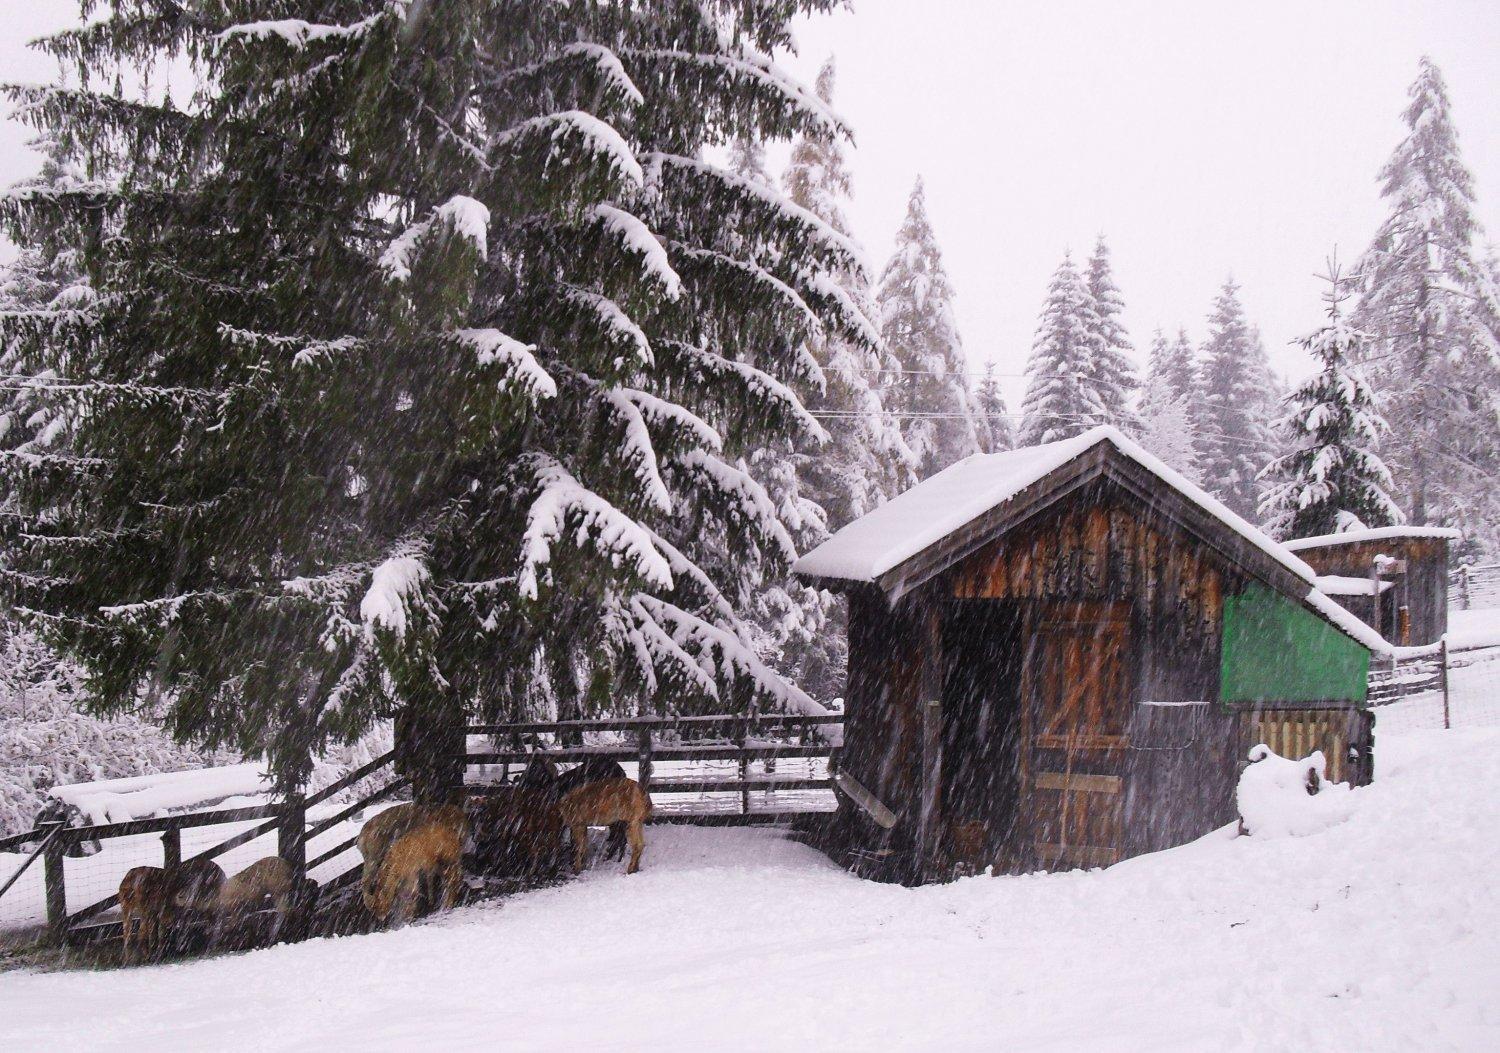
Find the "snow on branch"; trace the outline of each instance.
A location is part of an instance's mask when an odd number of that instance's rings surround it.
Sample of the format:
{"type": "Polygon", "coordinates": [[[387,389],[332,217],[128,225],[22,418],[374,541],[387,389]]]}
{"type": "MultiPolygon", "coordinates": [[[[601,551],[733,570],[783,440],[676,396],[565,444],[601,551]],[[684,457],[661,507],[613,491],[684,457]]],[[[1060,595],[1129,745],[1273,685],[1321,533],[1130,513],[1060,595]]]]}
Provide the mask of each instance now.
{"type": "MultiPolygon", "coordinates": [[[[752,261],[733,257],[723,253],[673,242],[674,250],[703,269],[714,269],[731,275],[757,288],[775,302],[779,302],[784,310],[803,326],[807,335],[816,336],[823,334],[824,328],[820,319],[797,291],[767,270],[752,261]]],[[[736,307],[741,307],[736,296],[736,307]]]]}
{"type": "Polygon", "coordinates": [[[392,554],[374,568],[368,589],[361,600],[359,610],[365,638],[372,641],[378,629],[384,629],[399,641],[404,640],[412,623],[432,614],[434,601],[426,592],[431,575],[427,565],[428,547],[424,541],[410,541],[398,546],[392,554]]]}
{"type": "Polygon", "coordinates": [[[754,404],[764,407],[793,424],[801,433],[821,443],[829,439],[827,431],[807,410],[795,392],[784,383],[757,367],[681,341],[665,341],[660,344],[663,351],[681,360],[711,390],[722,393],[724,384],[731,381],[741,386],[754,404]]]}
{"type": "Polygon", "coordinates": [[[677,301],[681,292],[681,279],[670,263],[665,249],[646,224],[637,217],[613,205],[600,203],[590,210],[590,218],[600,223],[607,232],[618,241],[629,254],[640,258],[644,271],[660,285],[669,299],[677,301]]]}
{"type": "Polygon", "coordinates": [[[545,454],[536,453],[523,456],[540,490],[528,510],[517,583],[522,596],[536,600],[541,583],[550,582],[552,547],[572,525],[577,545],[589,543],[617,569],[627,565],[651,586],[669,590],[674,584],[669,564],[655,546],[650,531],[597,494],[583,486],[560,462],[545,454]]]}
{"type": "Polygon", "coordinates": [[[555,381],[533,356],[537,346],[523,343],[493,328],[457,330],[452,336],[461,343],[474,351],[480,366],[500,365],[506,371],[508,379],[522,387],[533,401],[555,397],[557,390],[555,381]]]}
{"type": "Polygon", "coordinates": [[[829,138],[848,136],[848,130],[817,94],[786,74],[770,57],[747,48],[739,48],[739,54],[703,53],[666,49],[626,49],[621,52],[630,61],[660,67],[671,78],[675,71],[696,69],[706,76],[713,76],[728,81],[731,90],[748,88],[777,101],[802,118],[803,132],[829,138]]]}
{"type": "Polygon", "coordinates": [[[741,200],[751,202],[767,215],[799,233],[824,252],[867,278],[871,269],[863,252],[854,242],[813,213],[793,203],[776,190],[702,160],[661,152],[651,152],[643,157],[648,169],[647,187],[655,187],[673,175],[709,188],[727,189],[741,200]]]}
{"type": "Polygon", "coordinates": [[[403,282],[409,279],[416,249],[419,243],[435,229],[447,229],[457,236],[472,243],[481,259],[487,258],[487,244],[490,213],[487,207],[472,197],[456,195],[435,209],[428,217],[410,226],[387,247],[378,260],[392,282],[403,282]]]}
{"type": "Polygon", "coordinates": [[[566,300],[586,313],[601,330],[605,342],[616,349],[616,367],[623,366],[632,358],[648,366],[654,362],[651,346],[644,332],[616,302],[598,293],[575,286],[564,286],[562,292],[566,300]]]}
{"type": "Polygon", "coordinates": [[[674,658],[681,669],[700,684],[711,682],[715,685],[709,697],[718,698],[724,688],[735,682],[744,682],[776,711],[821,715],[828,711],[803,691],[774,673],[739,637],[664,600],[645,594],[637,594],[632,600],[632,610],[637,612],[639,624],[643,630],[653,626],[671,641],[673,648],[662,647],[657,653],[664,658],[674,658]],[[685,666],[680,655],[691,655],[691,666],[685,666]]]}
{"type": "Polygon", "coordinates": [[[723,501],[722,510],[730,525],[753,531],[776,547],[780,558],[789,563],[797,558],[795,545],[780,519],[776,506],[762,485],[743,469],[733,466],[702,450],[692,450],[674,459],[674,463],[723,501]]]}
{"type": "Polygon", "coordinates": [[[381,20],[404,12],[405,5],[392,3],[384,10],[350,25],[337,25],[313,23],[298,19],[265,20],[234,25],[220,32],[214,39],[220,43],[226,43],[253,40],[280,39],[293,48],[301,50],[311,43],[337,39],[350,39],[360,37],[381,20]]]}
{"type": "Polygon", "coordinates": [[[623,423],[624,432],[621,456],[631,467],[636,480],[642,487],[647,503],[662,514],[670,514],[673,506],[671,494],[661,476],[656,453],[644,415],[634,401],[621,389],[605,391],[601,397],[609,410],[623,423]]]}
{"type": "Polygon", "coordinates": [[[221,322],[218,331],[231,345],[259,351],[270,351],[283,355],[290,353],[294,366],[307,367],[322,365],[368,347],[368,341],[356,337],[322,338],[299,335],[270,334],[238,328],[221,322]]]}
{"type": "Polygon", "coordinates": [[[504,131],[496,138],[492,153],[510,150],[518,151],[538,136],[544,136],[552,145],[542,163],[543,172],[550,169],[555,162],[567,165],[572,161],[565,150],[569,141],[578,144],[592,156],[603,160],[612,174],[621,177],[633,187],[640,188],[644,182],[644,174],[639,162],[623,137],[610,125],[596,116],[580,110],[567,110],[528,119],[504,131]]]}
{"type": "Polygon", "coordinates": [[[631,107],[643,105],[644,97],[626,72],[614,51],[601,44],[590,42],[574,42],[541,61],[509,69],[499,74],[492,83],[497,88],[506,89],[520,82],[537,79],[545,75],[577,80],[577,72],[585,68],[592,70],[600,80],[598,90],[611,93],[631,107]]]}

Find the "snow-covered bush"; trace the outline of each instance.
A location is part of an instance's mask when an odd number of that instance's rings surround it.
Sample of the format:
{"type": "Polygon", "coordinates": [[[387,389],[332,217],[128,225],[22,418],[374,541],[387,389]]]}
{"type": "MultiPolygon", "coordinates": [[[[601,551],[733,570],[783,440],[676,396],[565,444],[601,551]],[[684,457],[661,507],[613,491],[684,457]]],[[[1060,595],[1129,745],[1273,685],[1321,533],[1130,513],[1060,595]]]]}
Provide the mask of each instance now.
{"type": "Polygon", "coordinates": [[[1346,820],[1352,812],[1353,800],[1348,783],[1331,783],[1327,777],[1325,756],[1320,750],[1301,760],[1293,760],[1279,756],[1266,744],[1257,744],[1248,753],[1250,764],[1241,775],[1236,792],[1242,831],[1258,838],[1294,837],[1314,834],[1346,820]]]}
{"type": "Polygon", "coordinates": [[[94,717],[81,711],[86,696],[79,668],[59,658],[32,634],[14,629],[6,635],[0,654],[0,836],[30,829],[50,790],[55,785],[200,767],[212,759],[201,752],[175,743],[164,731],[138,716],[94,717]]]}

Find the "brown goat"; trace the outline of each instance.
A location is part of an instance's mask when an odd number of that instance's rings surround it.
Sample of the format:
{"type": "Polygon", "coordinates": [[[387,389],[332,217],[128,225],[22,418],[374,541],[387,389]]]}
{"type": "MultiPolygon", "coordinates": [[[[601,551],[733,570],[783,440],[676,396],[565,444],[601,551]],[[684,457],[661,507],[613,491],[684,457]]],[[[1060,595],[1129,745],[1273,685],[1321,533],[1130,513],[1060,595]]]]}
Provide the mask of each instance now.
{"type": "Polygon", "coordinates": [[[408,832],[432,822],[436,822],[453,826],[461,841],[465,828],[465,819],[462,807],[451,805],[430,806],[406,803],[381,811],[364,824],[358,836],[357,845],[364,863],[361,888],[363,898],[367,905],[373,896],[375,883],[385,855],[395,841],[408,832]]]}
{"type": "Polygon", "coordinates": [[[378,920],[399,925],[436,909],[449,909],[456,905],[462,880],[462,834],[451,822],[436,821],[409,831],[398,837],[385,853],[365,905],[378,920]]]}
{"type": "Polygon", "coordinates": [[[555,873],[562,838],[563,822],[554,799],[550,792],[519,787],[506,787],[489,796],[471,799],[469,828],[473,841],[476,861],[483,870],[508,874],[519,872],[530,878],[555,873]]]}
{"type": "Polygon", "coordinates": [[[160,948],[163,919],[167,909],[167,897],[166,873],[161,867],[139,866],[127,872],[120,884],[118,894],[123,926],[124,957],[127,961],[138,960],[144,955],[154,955],[160,948]]]}
{"type": "Polygon", "coordinates": [[[318,886],[316,882],[304,878],[299,885],[292,865],[282,858],[273,856],[258,860],[228,879],[220,890],[216,906],[217,913],[216,928],[221,935],[226,929],[232,932],[244,925],[246,917],[258,910],[268,898],[277,912],[275,932],[279,933],[293,911],[315,899],[318,886]]]}
{"type": "Polygon", "coordinates": [[[626,874],[637,873],[644,846],[644,824],[653,811],[649,797],[636,782],[627,778],[615,778],[588,783],[566,794],[559,803],[558,808],[569,830],[574,849],[574,871],[582,871],[587,849],[587,830],[589,826],[624,822],[631,852],[626,874]]]}

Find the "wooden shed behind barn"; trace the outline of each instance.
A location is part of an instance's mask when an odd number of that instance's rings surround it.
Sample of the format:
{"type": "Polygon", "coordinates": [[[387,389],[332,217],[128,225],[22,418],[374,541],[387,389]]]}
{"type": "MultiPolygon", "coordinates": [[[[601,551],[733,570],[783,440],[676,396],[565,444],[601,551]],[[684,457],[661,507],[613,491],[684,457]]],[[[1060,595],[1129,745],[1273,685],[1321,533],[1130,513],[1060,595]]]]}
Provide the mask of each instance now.
{"type": "Polygon", "coordinates": [[[1361,712],[1371,651],[1384,641],[1314,589],[1311,568],[1110,427],[1063,442],[965,459],[846,527],[795,565],[800,578],[849,593],[849,669],[840,770],[846,789],[834,838],[839,853],[877,874],[917,882],[958,864],[1015,869],[1102,864],[1190,840],[1234,818],[1233,789],[1250,741],[1269,739],[1289,752],[1327,749],[1334,779],[1368,779],[1367,721],[1361,712]]]}
{"type": "Polygon", "coordinates": [[[1284,544],[1320,576],[1320,586],[1341,604],[1397,646],[1435,644],[1447,632],[1449,545],[1462,535],[1456,529],[1425,526],[1402,526],[1355,530],[1292,540],[1284,544]]]}

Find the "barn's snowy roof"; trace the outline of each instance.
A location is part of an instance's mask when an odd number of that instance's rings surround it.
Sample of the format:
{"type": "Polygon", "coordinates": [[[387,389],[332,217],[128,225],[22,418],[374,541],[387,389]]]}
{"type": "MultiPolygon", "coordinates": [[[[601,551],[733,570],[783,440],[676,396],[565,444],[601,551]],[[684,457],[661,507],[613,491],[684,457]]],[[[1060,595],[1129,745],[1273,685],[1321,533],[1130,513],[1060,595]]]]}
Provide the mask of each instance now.
{"type": "Polygon", "coordinates": [[[1284,542],[1284,547],[1292,551],[1369,541],[1422,538],[1459,539],[1462,535],[1458,529],[1430,526],[1393,526],[1387,527],[1358,529],[1337,533],[1300,538],[1284,542]]]}
{"type": "Polygon", "coordinates": [[[971,456],[947,468],[848,525],[796,562],[793,571],[808,578],[839,579],[854,582],[874,582],[951,534],[1008,501],[1098,445],[1107,443],[1311,586],[1316,575],[1308,565],[1113,427],[1101,426],[1067,440],[995,454],[971,456]]]}
{"type": "MultiPolygon", "coordinates": [[[[1319,575],[1316,580],[1316,587],[1327,596],[1368,596],[1374,593],[1371,578],[1336,575],[1319,575]]],[[[1379,591],[1384,592],[1392,587],[1394,583],[1387,581],[1379,581],[1379,591]]]]}

